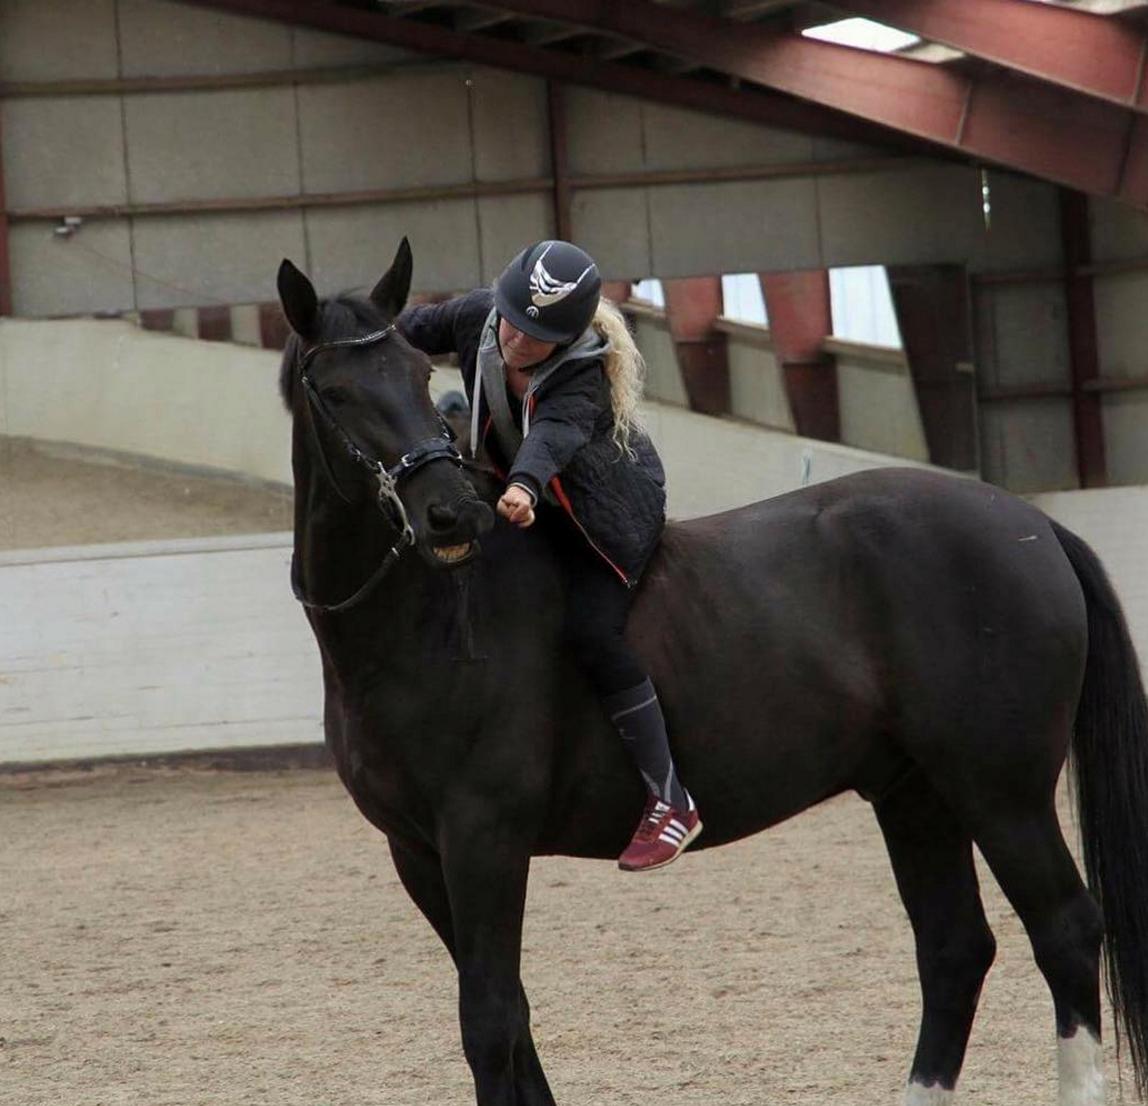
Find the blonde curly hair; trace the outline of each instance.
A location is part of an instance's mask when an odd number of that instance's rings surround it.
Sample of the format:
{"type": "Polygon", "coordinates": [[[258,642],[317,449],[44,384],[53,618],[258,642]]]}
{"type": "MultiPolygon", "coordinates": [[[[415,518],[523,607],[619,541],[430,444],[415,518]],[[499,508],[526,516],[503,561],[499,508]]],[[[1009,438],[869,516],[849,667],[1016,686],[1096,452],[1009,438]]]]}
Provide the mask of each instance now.
{"type": "Polygon", "coordinates": [[[613,302],[602,296],[591,324],[597,333],[609,342],[610,347],[605,357],[605,371],[610,384],[611,402],[614,418],[613,438],[619,449],[630,457],[634,456],[630,441],[632,432],[641,429],[639,405],[642,398],[646,367],[643,356],[636,346],[625,317],[613,302]]]}

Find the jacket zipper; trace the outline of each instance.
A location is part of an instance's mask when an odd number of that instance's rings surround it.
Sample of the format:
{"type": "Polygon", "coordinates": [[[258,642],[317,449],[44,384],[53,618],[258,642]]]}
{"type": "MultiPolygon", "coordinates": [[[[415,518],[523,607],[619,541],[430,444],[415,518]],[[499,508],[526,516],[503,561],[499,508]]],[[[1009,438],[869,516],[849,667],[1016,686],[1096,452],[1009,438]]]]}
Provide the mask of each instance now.
{"type": "MultiPolygon", "coordinates": [[[[489,451],[487,451],[486,458],[495,474],[504,482],[508,475],[494,462],[490,455],[489,451]]],[[[482,445],[485,446],[486,440],[489,435],[493,422],[493,416],[488,415],[487,419],[482,431],[482,445]]]]}
{"type": "MultiPolygon", "coordinates": [[[[632,589],[634,585],[627,575],[593,540],[573,511],[572,505],[560,482],[559,478],[556,474],[550,481],[550,485],[554,491],[560,505],[578,528],[592,549],[620,579],[627,589],[632,589]]],[[[524,439],[529,430],[529,419],[536,402],[536,397],[528,388],[523,405],[523,429],[524,439]]],[[[483,434],[484,439],[489,431],[492,420],[489,416],[483,434]]],[[[500,477],[507,478],[500,473],[500,477]]]]}
{"type": "Polygon", "coordinates": [[[634,584],[623,570],[595,543],[573,511],[572,505],[561,484],[558,475],[551,479],[550,483],[562,507],[581,532],[590,546],[617,575],[628,589],[632,589],[634,584]]]}

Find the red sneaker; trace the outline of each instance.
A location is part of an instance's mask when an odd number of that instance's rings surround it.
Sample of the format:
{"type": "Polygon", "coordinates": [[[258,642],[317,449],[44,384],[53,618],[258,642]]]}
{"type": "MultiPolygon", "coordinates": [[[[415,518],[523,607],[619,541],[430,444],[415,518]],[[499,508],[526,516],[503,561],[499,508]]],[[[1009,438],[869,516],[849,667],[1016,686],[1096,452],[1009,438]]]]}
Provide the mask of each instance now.
{"type": "Polygon", "coordinates": [[[678,811],[651,794],[647,802],[641,821],[629,845],[619,859],[618,865],[624,871],[647,871],[662,867],[674,861],[687,846],[699,836],[703,827],[691,797],[689,812],[678,811]]]}

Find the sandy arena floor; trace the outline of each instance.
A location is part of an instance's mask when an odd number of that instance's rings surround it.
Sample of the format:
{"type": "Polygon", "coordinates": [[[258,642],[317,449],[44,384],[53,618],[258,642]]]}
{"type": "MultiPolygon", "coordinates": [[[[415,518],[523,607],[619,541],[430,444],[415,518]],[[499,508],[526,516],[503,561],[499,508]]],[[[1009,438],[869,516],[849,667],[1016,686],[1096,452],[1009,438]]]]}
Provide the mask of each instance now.
{"type": "Polygon", "coordinates": [[[57,452],[45,452],[21,442],[0,438],[0,550],[289,530],[292,526],[290,493],[223,478],[212,479],[123,465],[85,462],[57,452]]]}
{"type": "MultiPolygon", "coordinates": [[[[316,771],[240,773],[110,765],[88,773],[52,771],[0,777],[0,1103],[16,1106],[465,1106],[474,1101],[456,1027],[455,985],[448,958],[397,882],[382,840],[359,816],[331,773],[316,771]]],[[[562,1106],[767,1106],[892,1106],[899,1101],[917,1030],[918,994],[911,938],[873,818],[862,801],[845,796],[751,841],[683,859],[668,871],[636,878],[599,863],[550,858],[534,864],[525,941],[524,976],[534,1009],[535,1039],[562,1106]]],[[[231,484],[57,461],[0,444],[0,548],[287,528],[285,498],[231,484]]],[[[986,877],[986,903],[1000,946],[971,1042],[961,1101],[986,1106],[1055,1102],[1055,1054],[1051,1003],[1016,918],[986,877]]],[[[1111,1035],[1107,1024],[1111,1100],[1116,1101],[1111,1035]]]]}
{"type": "MultiPolygon", "coordinates": [[[[359,816],[333,776],[324,772],[242,773],[120,767],[86,773],[0,777],[0,1102],[28,1106],[158,1106],[265,1103],[281,1106],[421,1106],[473,1103],[455,1021],[455,985],[448,958],[397,882],[382,840],[359,816]]],[[[549,858],[534,863],[523,971],[533,1005],[536,1040],[560,1104],[642,1106],[659,1099],[680,1106],[761,1106],[768,1103],[856,1106],[897,1104],[916,1032],[918,1001],[911,940],[873,820],[862,801],[847,796],[749,842],[685,858],[663,873],[629,877],[602,863],[549,858]]],[[[966,1065],[963,1102],[993,1106],[1055,1102],[1052,1008],[1016,920],[990,883],[987,906],[1000,943],[966,1065]]]]}

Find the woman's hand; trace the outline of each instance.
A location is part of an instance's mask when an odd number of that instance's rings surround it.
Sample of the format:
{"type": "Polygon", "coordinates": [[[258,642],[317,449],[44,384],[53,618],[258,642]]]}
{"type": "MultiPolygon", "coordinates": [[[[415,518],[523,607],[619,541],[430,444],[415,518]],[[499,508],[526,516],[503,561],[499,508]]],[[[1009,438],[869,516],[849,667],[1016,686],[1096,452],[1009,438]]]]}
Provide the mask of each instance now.
{"type": "Polygon", "coordinates": [[[525,489],[517,485],[511,485],[504,492],[497,505],[497,510],[499,514],[513,524],[521,528],[529,527],[535,520],[532,497],[525,489]]]}

